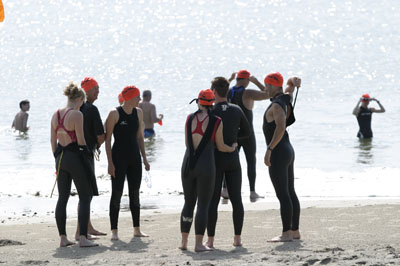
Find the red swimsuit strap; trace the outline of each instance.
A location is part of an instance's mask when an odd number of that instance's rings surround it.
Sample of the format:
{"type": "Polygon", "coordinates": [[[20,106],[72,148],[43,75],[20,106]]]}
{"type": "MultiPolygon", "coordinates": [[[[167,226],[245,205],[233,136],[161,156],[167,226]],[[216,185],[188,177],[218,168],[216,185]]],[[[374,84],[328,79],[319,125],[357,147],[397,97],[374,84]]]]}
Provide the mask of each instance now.
{"type": "Polygon", "coordinates": [[[74,110],[71,108],[67,110],[61,119],[60,118],[60,110],[57,111],[58,120],[58,124],[56,128],[56,133],[61,127],[70,137],[72,142],[76,142],[77,141],[76,134],[74,130],[67,130],[64,125],[64,121],[67,114],[72,110],[74,110]]]}
{"type": "Polygon", "coordinates": [[[205,121],[208,116],[208,114],[201,122],[199,119],[197,115],[196,116],[197,124],[195,129],[196,130],[192,131],[192,134],[196,134],[195,133],[199,134],[203,136],[204,134],[203,130],[202,129],[203,122],[205,121]]]}

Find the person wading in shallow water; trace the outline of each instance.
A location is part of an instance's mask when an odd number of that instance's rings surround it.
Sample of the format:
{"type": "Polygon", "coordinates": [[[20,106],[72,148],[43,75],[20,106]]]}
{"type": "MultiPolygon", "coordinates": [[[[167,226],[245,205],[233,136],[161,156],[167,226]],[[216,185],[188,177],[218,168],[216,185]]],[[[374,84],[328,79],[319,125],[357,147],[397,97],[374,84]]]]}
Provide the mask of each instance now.
{"type": "Polygon", "coordinates": [[[377,99],[373,98],[371,98],[369,94],[363,94],[356,106],[353,110],[353,115],[355,115],[357,119],[359,126],[359,130],[357,136],[357,137],[361,139],[365,139],[372,138],[373,136],[371,125],[372,113],[384,113],[385,109],[382,105],[377,99]],[[381,109],[377,109],[368,107],[371,101],[376,101],[380,108],[381,109]],[[360,105],[361,102],[361,107],[360,105]]]}
{"type": "Polygon", "coordinates": [[[291,241],[294,239],[300,239],[299,227],[300,209],[300,204],[294,188],[294,151],[289,139],[289,135],[285,128],[289,126],[295,121],[291,102],[293,98],[293,92],[295,87],[300,87],[301,83],[301,79],[294,77],[288,80],[286,89],[284,94],[282,89],[283,81],[283,77],[279,72],[267,75],[264,81],[267,90],[271,96],[271,103],[264,114],[263,129],[267,145],[267,149],[265,154],[264,163],[268,166],[270,178],[274,187],[277,197],[280,203],[280,210],[283,227],[282,234],[270,240],[269,242],[282,242],[291,241]]]}

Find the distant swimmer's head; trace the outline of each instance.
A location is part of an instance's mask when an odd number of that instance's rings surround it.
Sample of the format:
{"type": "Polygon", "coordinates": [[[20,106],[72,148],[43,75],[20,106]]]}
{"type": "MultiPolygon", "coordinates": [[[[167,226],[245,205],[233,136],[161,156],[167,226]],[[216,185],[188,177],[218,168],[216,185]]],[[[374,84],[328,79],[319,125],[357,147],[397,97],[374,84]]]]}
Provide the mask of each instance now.
{"type": "Polygon", "coordinates": [[[84,90],[87,96],[87,100],[92,103],[98,98],[99,90],[99,86],[96,80],[92,77],[85,77],[83,81],[81,82],[81,86],[84,90]]]}
{"type": "Polygon", "coordinates": [[[30,102],[27,100],[22,100],[19,104],[21,111],[29,111],[30,107],[30,102]]]}
{"type": "Polygon", "coordinates": [[[144,101],[150,101],[152,97],[152,94],[150,90],[144,90],[142,94],[142,97],[144,101]]]}
{"type": "Polygon", "coordinates": [[[224,98],[228,96],[227,95],[229,90],[229,81],[224,77],[215,77],[211,82],[211,89],[214,93],[220,97],[224,98]]]}
{"type": "Polygon", "coordinates": [[[367,94],[363,94],[361,98],[363,103],[369,103],[371,99],[370,95],[366,93],[367,94]]]}
{"type": "Polygon", "coordinates": [[[121,92],[118,96],[118,100],[120,105],[122,105],[123,101],[124,103],[124,99],[121,92]]]}
{"type": "Polygon", "coordinates": [[[238,86],[242,86],[246,88],[249,84],[249,82],[250,72],[246,70],[240,70],[237,74],[236,78],[237,84],[238,86]]]}
{"type": "Polygon", "coordinates": [[[130,85],[132,86],[127,86],[122,90],[121,94],[124,101],[125,102],[133,101],[131,102],[133,102],[135,106],[137,106],[140,100],[140,91],[136,86],[130,85]]]}
{"type": "Polygon", "coordinates": [[[70,82],[67,87],[65,87],[64,91],[64,95],[67,96],[69,101],[74,102],[79,102],[80,105],[85,101],[86,97],[86,95],[83,89],[79,88],[75,83],[71,82],[70,82]]]}

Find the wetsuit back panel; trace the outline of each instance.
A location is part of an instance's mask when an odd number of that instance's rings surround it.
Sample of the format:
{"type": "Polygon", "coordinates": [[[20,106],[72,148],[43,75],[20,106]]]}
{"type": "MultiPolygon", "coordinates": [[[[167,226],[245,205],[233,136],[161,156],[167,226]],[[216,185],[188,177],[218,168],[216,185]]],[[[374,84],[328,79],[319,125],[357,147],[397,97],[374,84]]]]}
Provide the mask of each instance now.
{"type": "Polygon", "coordinates": [[[371,125],[372,111],[368,108],[360,107],[360,109],[357,119],[359,126],[359,131],[357,136],[361,138],[372,138],[373,136],[371,125]]]}
{"type": "Polygon", "coordinates": [[[114,143],[112,148],[113,158],[115,157],[127,159],[128,158],[135,158],[140,157],[139,147],[137,140],[137,132],[139,128],[139,123],[137,113],[137,109],[134,107],[131,114],[126,114],[122,107],[117,107],[119,115],[119,119],[117,123],[114,128],[113,135],[114,133],[114,143]]]}
{"type": "Polygon", "coordinates": [[[242,99],[244,91],[245,93],[245,88],[243,87],[238,87],[234,86],[229,90],[227,98],[228,98],[228,102],[238,105],[241,108],[245,115],[250,125],[251,129],[252,131],[253,129],[253,114],[252,110],[247,109],[244,105],[242,99]]]}

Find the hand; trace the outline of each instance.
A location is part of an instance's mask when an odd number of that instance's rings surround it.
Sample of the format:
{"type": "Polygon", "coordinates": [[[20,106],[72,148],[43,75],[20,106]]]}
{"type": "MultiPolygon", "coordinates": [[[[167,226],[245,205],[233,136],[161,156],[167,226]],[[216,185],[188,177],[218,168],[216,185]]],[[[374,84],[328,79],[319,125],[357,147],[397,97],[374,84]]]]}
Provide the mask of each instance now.
{"type": "Polygon", "coordinates": [[[115,168],[113,163],[110,164],[109,162],[108,167],[108,174],[113,178],[115,178],[115,168]]]}
{"type": "Polygon", "coordinates": [[[270,160],[271,154],[271,150],[267,149],[266,154],[265,152],[264,162],[266,166],[270,167],[271,165],[270,160]]]}
{"type": "Polygon", "coordinates": [[[301,85],[301,79],[297,77],[291,77],[289,80],[288,78],[287,85],[299,88],[301,85]]]}
{"type": "Polygon", "coordinates": [[[230,78],[227,80],[230,82],[235,79],[235,77],[237,73],[238,72],[233,72],[235,73],[232,73],[230,78]]]}
{"type": "Polygon", "coordinates": [[[159,120],[162,120],[164,116],[162,115],[164,114],[159,114],[158,117],[159,120]]]}
{"type": "Polygon", "coordinates": [[[379,101],[377,99],[373,97],[373,98],[370,99],[370,101],[379,101]]]}
{"type": "Polygon", "coordinates": [[[145,170],[148,171],[150,170],[150,165],[147,160],[148,159],[144,159],[143,162],[145,166],[145,170]]]}
{"type": "Polygon", "coordinates": [[[238,146],[238,143],[233,143],[231,147],[235,149],[235,151],[238,146]]]}

